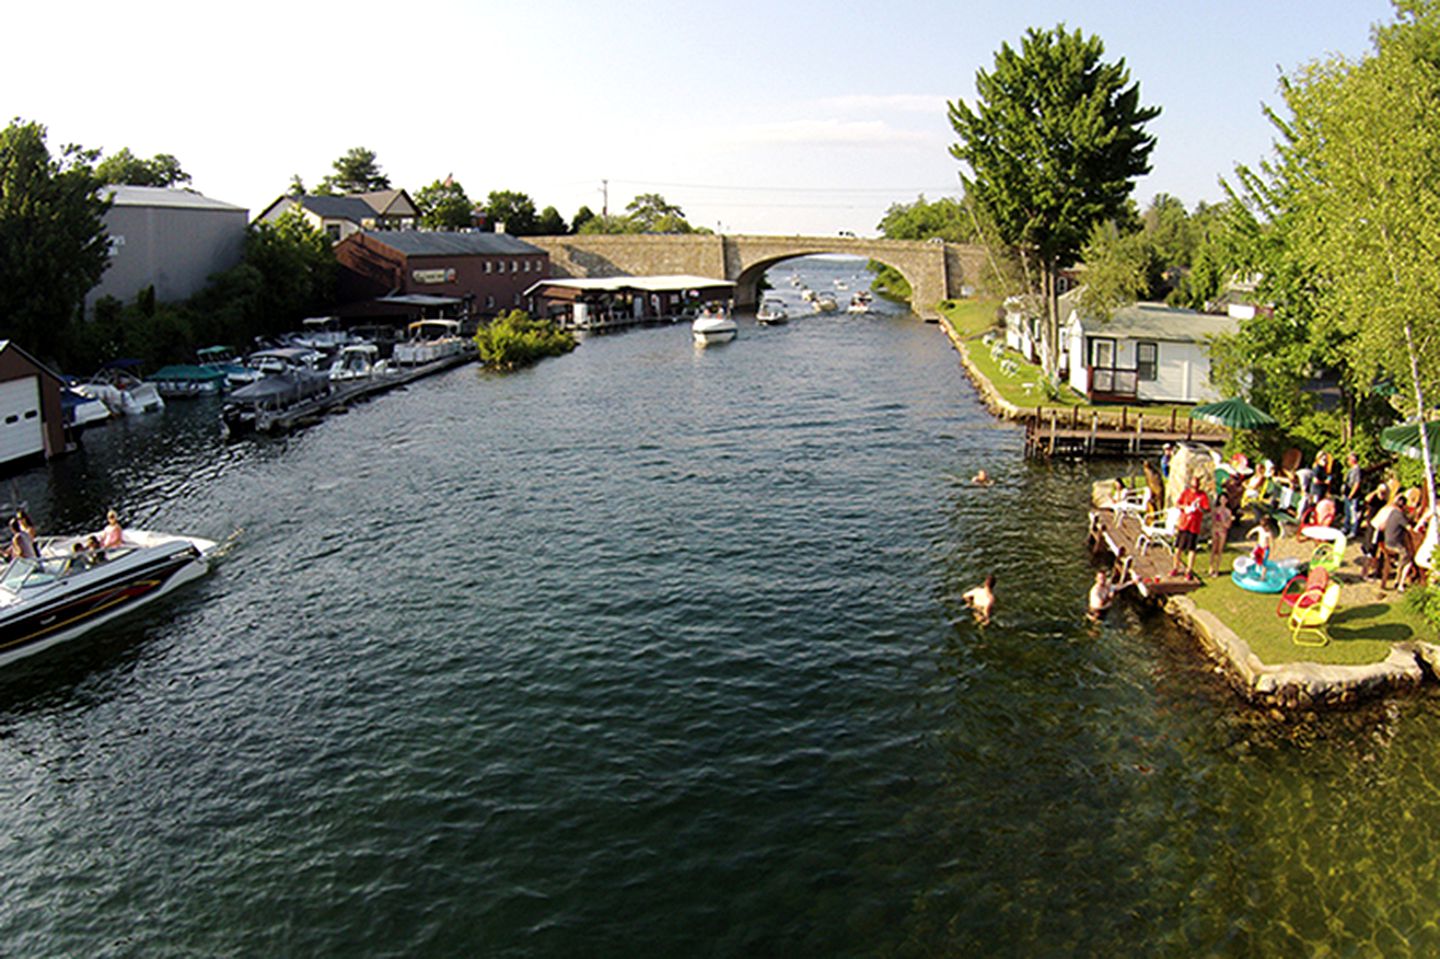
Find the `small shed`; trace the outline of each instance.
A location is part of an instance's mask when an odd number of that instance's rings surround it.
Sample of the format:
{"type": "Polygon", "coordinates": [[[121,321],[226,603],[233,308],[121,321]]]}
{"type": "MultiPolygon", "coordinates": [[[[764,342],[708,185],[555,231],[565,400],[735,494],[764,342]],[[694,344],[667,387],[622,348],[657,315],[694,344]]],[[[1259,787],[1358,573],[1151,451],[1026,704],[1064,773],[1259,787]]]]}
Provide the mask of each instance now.
{"type": "Polygon", "coordinates": [[[61,377],[9,340],[0,340],[0,466],[7,466],[34,458],[48,459],[67,450],[61,395],[63,383],[61,377]]]}
{"type": "Polygon", "coordinates": [[[1061,333],[1069,360],[1069,384],[1092,401],[1201,403],[1220,398],[1210,381],[1210,343],[1217,336],[1238,332],[1240,321],[1230,316],[1210,314],[1154,303],[1136,303],[1117,309],[1108,320],[1082,312],[1075,291],[1061,298],[1061,316],[1065,318],[1061,333]]]}

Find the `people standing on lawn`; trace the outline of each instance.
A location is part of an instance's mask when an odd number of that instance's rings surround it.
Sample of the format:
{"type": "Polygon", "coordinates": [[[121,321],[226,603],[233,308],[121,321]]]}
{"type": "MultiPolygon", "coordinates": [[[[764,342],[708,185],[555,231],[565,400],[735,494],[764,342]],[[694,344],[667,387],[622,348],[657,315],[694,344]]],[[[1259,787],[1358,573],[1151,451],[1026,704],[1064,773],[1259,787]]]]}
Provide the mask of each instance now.
{"type": "Polygon", "coordinates": [[[1211,549],[1208,574],[1212,577],[1221,575],[1223,562],[1223,553],[1230,529],[1234,522],[1234,513],[1226,497],[1218,497],[1211,518],[1211,549]]]}
{"type": "Polygon", "coordinates": [[[1344,506],[1344,517],[1342,529],[1350,539],[1354,539],[1360,534],[1360,511],[1362,496],[1363,473],[1360,467],[1357,454],[1352,452],[1347,455],[1346,461],[1347,469],[1342,482],[1341,492],[1344,506]]]}
{"type": "Polygon", "coordinates": [[[1210,507],[1209,498],[1203,488],[1204,476],[1198,473],[1192,477],[1190,484],[1181,493],[1177,501],[1180,513],[1176,537],[1176,564],[1171,571],[1170,576],[1182,575],[1179,560],[1183,554],[1185,564],[1183,572],[1187,578],[1194,579],[1193,565],[1205,516],[1210,507]]]}

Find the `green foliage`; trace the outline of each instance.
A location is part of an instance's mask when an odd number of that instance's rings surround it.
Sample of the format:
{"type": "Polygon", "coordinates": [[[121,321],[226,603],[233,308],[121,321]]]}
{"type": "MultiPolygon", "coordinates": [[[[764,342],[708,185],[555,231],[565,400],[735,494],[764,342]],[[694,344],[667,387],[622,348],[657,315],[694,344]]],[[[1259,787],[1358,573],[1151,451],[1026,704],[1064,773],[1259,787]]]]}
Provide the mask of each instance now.
{"type": "Polygon", "coordinates": [[[1085,311],[1096,316],[1107,316],[1117,307],[1143,299],[1150,300],[1156,287],[1163,286],[1163,267],[1155,244],[1142,231],[1123,234],[1115,221],[1111,220],[1096,225],[1083,251],[1083,257],[1086,267],[1081,303],[1085,311]]]}
{"type": "Polygon", "coordinates": [[[896,300],[909,302],[913,292],[909,283],[899,271],[879,261],[871,260],[867,264],[867,270],[875,274],[874,278],[871,283],[872,288],[880,294],[896,300]]]}
{"type": "Polygon", "coordinates": [[[626,207],[628,217],[633,227],[633,232],[679,234],[692,233],[693,229],[687,221],[681,208],[670,203],[658,193],[644,193],[636,196],[626,207]]]}
{"type": "Polygon", "coordinates": [[[570,224],[570,233],[577,234],[581,233],[588,222],[595,218],[596,214],[586,205],[582,205],[576,213],[570,224]]]}
{"type": "Polygon", "coordinates": [[[1407,591],[1405,598],[1407,608],[1413,613],[1421,617],[1440,631],[1440,587],[1431,585],[1413,587],[1407,591]]]}
{"type": "Polygon", "coordinates": [[[633,220],[627,216],[607,215],[593,215],[582,223],[576,232],[580,234],[593,235],[602,234],[633,234],[639,232],[633,220]]]}
{"type": "Polygon", "coordinates": [[[1005,43],[996,55],[993,71],[978,71],[975,84],[979,96],[974,111],[961,99],[949,104],[949,120],[959,139],[950,153],[970,169],[962,178],[967,196],[973,199],[1004,245],[1038,269],[1046,304],[1047,371],[1053,375],[1058,359],[1058,322],[1053,301],[1057,271],[1076,257],[1095,224],[1123,215],[1135,178],[1149,171],[1148,158],[1155,141],[1142,128],[1161,111],[1140,105],[1138,84],[1131,84],[1124,61],[1104,62],[1102,41],[1058,26],[1048,32],[1032,28],[1025,34],[1019,53],[1005,43]]]}
{"type": "Polygon", "coordinates": [[[892,204],[876,227],[885,238],[900,240],[924,240],[939,238],[958,243],[983,242],[983,238],[977,221],[959,200],[948,196],[930,203],[921,194],[913,204],[892,204]]]}
{"type": "Polygon", "coordinates": [[[334,173],[324,178],[315,192],[320,195],[348,195],[376,191],[390,188],[390,180],[380,170],[375,152],[363,147],[354,147],[333,162],[334,173]]]}
{"type": "Polygon", "coordinates": [[[448,175],[443,181],[439,179],[417,191],[414,198],[419,209],[421,225],[429,229],[442,230],[464,229],[473,225],[474,205],[462,186],[448,175]]]}
{"type": "Polygon", "coordinates": [[[533,364],[544,357],[561,355],[575,349],[576,341],[571,332],[560,330],[551,320],[531,318],[525,311],[513,310],[496,318],[479,329],[474,337],[480,360],[486,366],[506,371],[533,364]]]}
{"type": "Polygon", "coordinates": [[[567,224],[554,205],[543,208],[536,223],[536,235],[547,236],[565,235],[568,231],[567,224]]]}
{"type": "Polygon", "coordinates": [[[181,169],[179,162],[172,154],[158,154],[148,161],[134,156],[128,148],[123,148],[116,153],[104,158],[95,168],[95,174],[103,183],[159,187],[171,187],[191,181],[191,176],[181,169]]]}
{"type": "Polygon", "coordinates": [[[333,299],[337,267],[332,244],[326,235],[294,210],[288,210],[274,221],[254,223],[247,238],[244,263],[260,275],[261,286],[248,312],[260,335],[271,335],[293,328],[297,321],[325,308],[333,299]]]}
{"type": "Polygon", "coordinates": [[[534,202],[527,194],[514,191],[492,191],[488,196],[485,207],[485,212],[489,222],[494,229],[503,224],[506,233],[517,236],[533,235],[537,233],[537,217],[534,202]]]}
{"type": "Polygon", "coordinates": [[[53,159],[46,145],[46,129],[39,124],[16,119],[0,133],[0,317],[4,317],[5,333],[41,358],[54,360],[64,348],[68,328],[76,316],[87,292],[98,282],[109,261],[108,239],[102,218],[110,203],[98,192],[101,185],[90,166],[95,154],[68,145],[53,159]]]}

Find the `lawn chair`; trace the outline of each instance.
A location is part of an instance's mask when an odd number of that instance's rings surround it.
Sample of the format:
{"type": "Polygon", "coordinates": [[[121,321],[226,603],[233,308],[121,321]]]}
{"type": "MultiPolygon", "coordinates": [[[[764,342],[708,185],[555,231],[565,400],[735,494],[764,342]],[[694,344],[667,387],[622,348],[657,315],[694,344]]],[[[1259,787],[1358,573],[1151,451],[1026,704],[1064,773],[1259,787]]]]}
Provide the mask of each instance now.
{"type": "Polygon", "coordinates": [[[1330,620],[1338,604],[1340,583],[1332,581],[1325,589],[1318,602],[1301,604],[1298,600],[1291,612],[1288,623],[1293,644],[1304,646],[1317,647],[1326,645],[1329,641],[1327,629],[1330,620]]]}
{"type": "Polygon", "coordinates": [[[1173,554],[1176,548],[1175,543],[1181,511],[1178,507],[1168,507],[1163,514],[1163,522],[1157,525],[1151,523],[1146,520],[1141,520],[1141,532],[1136,542],[1137,549],[1143,556],[1151,544],[1158,543],[1166,548],[1173,554]]]}
{"type": "Polygon", "coordinates": [[[1324,568],[1312,566],[1308,573],[1298,573],[1287,582],[1278,597],[1277,616],[1284,618],[1288,617],[1298,602],[1308,605],[1319,601],[1330,582],[1329,572],[1324,568]]]}
{"type": "Polygon", "coordinates": [[[1125,516],[1132,516],[1142,522],[1150,510],[1150,505],[1152,501],[1152,492],[1147,486],[1134,489],[1118,488],[1113,501],[1113,510],[1116,518],[1117,526],[1123,524],[1125,516]]]}
{"type": "Polygon", "coordinates": [[[1333,540],[1324,541],[1317,545],[1310,559],[1311,568],[1319,567],[1333,573],[1337,571],[1342,562],[1347,545],[1347,540],[1343,533],[1333,540]]]}

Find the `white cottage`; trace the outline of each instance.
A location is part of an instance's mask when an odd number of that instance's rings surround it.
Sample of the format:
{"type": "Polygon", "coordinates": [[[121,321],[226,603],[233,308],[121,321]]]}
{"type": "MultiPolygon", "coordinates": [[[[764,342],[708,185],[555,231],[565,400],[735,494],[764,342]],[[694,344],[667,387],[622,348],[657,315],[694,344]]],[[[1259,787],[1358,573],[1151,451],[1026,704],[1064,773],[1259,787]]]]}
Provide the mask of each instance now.
{"type": "Polygon", "coordinates": [[[1062,336],[1070,360],[1068,378],[1070,385],[1093,401],[1140,401],[1193,403],[1211,402],[1220,396],[1211,385],[1209,343],[1215,336],[1237,332],[1240,322],[1231,316],[1208,314],[1157,303],[1137,303],[1117,309],[1107,321],[1080,312],[1077,296],[1073,293],[1061,298],[1062,336]]]}

